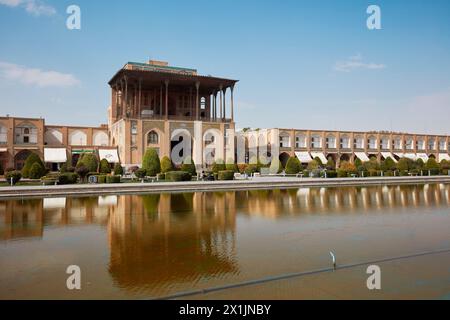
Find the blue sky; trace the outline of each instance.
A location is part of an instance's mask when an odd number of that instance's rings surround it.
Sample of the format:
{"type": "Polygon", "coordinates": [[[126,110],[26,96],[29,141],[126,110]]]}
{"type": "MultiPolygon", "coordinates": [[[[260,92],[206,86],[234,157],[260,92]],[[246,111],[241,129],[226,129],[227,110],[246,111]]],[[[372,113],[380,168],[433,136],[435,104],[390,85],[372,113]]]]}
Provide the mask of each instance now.
{"type": "Polygon", "coordinates": [[[128,61],[145,61],[151,58],[169,61],[171,65],[196,68],[201,73],[241,80],[235,90],[237,127],[267,128],[271,127],[354,130],[387,130],[447,134],[450,113],[450,1],[443,0],[425,1],[366,1],[362,0],[308,1],[291,0],[275,1],[216,1],[212,0],[186,1],[122,1],[0,0],[0,115],[43,117],[51,124],[98,125],[107,121],[106,111],[109,101],[108,80],[128,61]],[[82,30],[68,30],[65,25],[67,17],[66,8],[73,3],[79,5],[82,13],[82,30]],[[382,30],[368,30],[366,26],[366,9],[372,3],[381,7],[382,30]]]}

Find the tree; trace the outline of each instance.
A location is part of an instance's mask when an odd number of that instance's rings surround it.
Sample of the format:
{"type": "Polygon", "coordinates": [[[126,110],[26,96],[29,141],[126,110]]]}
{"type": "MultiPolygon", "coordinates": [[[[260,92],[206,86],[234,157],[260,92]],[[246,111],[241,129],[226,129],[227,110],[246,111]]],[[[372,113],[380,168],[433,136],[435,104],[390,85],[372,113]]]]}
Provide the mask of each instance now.
{"type": "Polygon", "coordinates": [[[146,170],[142,168],[137,170],[134,173],[137,178],[141,179],[141,180],[145,178],[146,174],[146,170]]]}
{"type": "Polygon", "coordinates": [[[109,162],[108,163],[107,159],[102,159],[100,162],[99,169],[99,173],[104,174],[110,174],[111,172],[111,170],[109,162]]]}
{"type": "Polygon", "coordinates": [[[426,163],[425,165],[425,169],[429,170],[438,169],[440,168],[439,164],[437,162],[434,158],[429,158],[426,163]]]}
{"type": "Polygon", "coordinates": [[[336,169],[336,165],[335,162],[332,157],[329,157],[326,166],[327,171],[328,170],[334,170],[336,169]]]}
{"type": "Polygon", "coordinates": [[[321,167],[323,166],[323,163],[321,159],[319,158],[321,157],[316,157],[312,160],[315,161],[317,163],[318,167],[317,168],[313,168],[316,169],[319,167],[321,167]]]}
{"type": "Polygon", "coordinates": [[[412,169],[412,160],[411,160],[407,158],[402,158],[398,161],[397,165],[397,169],[400,171],[408,171],[411,167],[412,169]]]}
{"type": "Polygon", "coordinates": [[[414,169],[416,169],[420,170],[425,168],[425,162],[420,158],[418,159],[414,162],[414,169]]]}
{"type": "Polygon", "coordinates": [[[269,171],[271,175],[272,174],[277,174],[281,172],[282,170],[282,166],[280,161],[278,157],[274,157],[271,162],[269,171]]]}
{"type": "Polygon", "coordinates": [[[363,164],[366,170],[370,171],[371,170],[378,170],[380,169],[380,165],[375,157],[371,157],[369,161],[365,162],[363,164]]]}
{"type": "Polygon", "coordinates": [[[440,163],[440,166],[442,170],[449,170],[450,168],[450,161],[448,161],[444,159],[444,161],[443,159],[440,163]]]}
{"type": "Polygon", "coordinates": [[[159,158],[157,151],[153,148],[148,148],[145,153],[144,158],[143,156],[142,168],[146,170],[148,176],[155,176],[159,173],[161,172],[161,166],[159,158]]]}
{"type": "Polygon", "coordinates": [[[114,175],[121,175],[119,176],[123,175],[123,168],[120,163],[116,163],[114,166],[114,175]]]}
{"type": "Polygon", "coordinates": [[[296,174],[300,172],[301,168],[301,164],[297,157],[290,157],[287,162],[286,165],[285,170],[286,174],[296,174]]]}
{"type": "Polygon", "coordinates": [[[41,163],[37,162],[35,162],[31,167],[31,168],[29,171],[29,178],[32,179],[39,179],[45,175],[46,171],[46,170],[42,165],[41,163]]]}
{"type": "Polygon", "coordinates": [[[356,169],[357,167],[359,171],[359,168],[363,166],[363,162],[358,158],[356,158],[354,162],[356,169]]]}
{"type": "Polygon", "coordinates": [[[191,176],[195,176],[197,174],[195,164],[191,157],[187,156],[184,160],[182,165],[181,167],[181,171],[187,172],[191,174],[191,176]]]}
{"type": "Polygon", "coordinates": [[[166,173],[172,171],[173,171],[173,166],[172,162],[170,158],[166,156],[164,156],[161,160],[161,171],[162,173],[166,173]]]}
{"type": "Polygon", "coordinates": [[[387,157],[383,162],[382,160],[381,166],[381,170],[386,171],[390,171],[395,170],[396,166],[396,164],[394,160],[390,157],[387,157]]]}
{"type": "Polygon", "coordinates": [[[219,173],[217,172],[222,171],[226,170],[226,166],[223,161],[223,160],[219,158],[213,163],[212,168],[212,172],[215,173],[219,173]]]}
{"type": "Polygon", "coordinates": [[[89,170],[85,165],[81,163],[82,164],[77,165],[75,172],[76,170],[76,172],[80,177],[83,182],[85,178],[90,171],[89,170]]]}
{"type": "Polygon", "coordinates": [[[30,170],[34,163],[39,163],[44,169],[45,167],[42,161],[38,155],[34,153],[30,153],[30,154],[25,161],[24,166],[22,170],[22,177],[27,178],[29,178],[29,174],[30,170]]]}
{"type": "Polygon", "coordinates": [[[340,169],[348,173],[356,173],[357,171],[357,169],[355,165],[347,161],[342,161],[340,167],[340,169]]]}
{"type": "Polygon", "coordinates": [[[97,172],[98,168],[98,161],[96,156],[92,153],[84,153],[79,159],[77,163],[77,167],[83,165],[88,168],[89,172],[97,172]]]}
{"type": "MultiPolygon", "coordinates": [[[[311,170],[315,170],[319,168],[322,165],[315,159],[313,160],[312,161],[308,163],[307,169],[311,171],[311,170]]],[[[320,159],[319,160],[320,162],[320,159]]]]}

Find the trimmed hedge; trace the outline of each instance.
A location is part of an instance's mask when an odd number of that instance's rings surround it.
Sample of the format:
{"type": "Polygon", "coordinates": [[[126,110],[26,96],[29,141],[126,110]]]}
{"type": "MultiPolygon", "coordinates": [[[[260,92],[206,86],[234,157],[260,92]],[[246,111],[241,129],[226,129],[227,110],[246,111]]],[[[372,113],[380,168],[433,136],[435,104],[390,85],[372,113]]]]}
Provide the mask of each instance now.
{"type": "Polygon", "coordinates": [[[222,171],[226,170],[226,166],[222,159],[218,159],[213,163],[212,168],[212,172],[215,173],[219,173],[217,172],[222,171]]]}
{"type": "Polygon", "coordinates": [[[109,184],[120,183],[121,181],[121,176],[117,175],[109,175],[111,176],[106,176],[106,180],[105,182],[109,184]]]}
{"type": "Polygon", "coordinates": [[[218,174],[218,180],[233,180],[234,178],[234,171],[232,170],[226,170],[222,171],[219,171],[218,174]]]}
{"type": "Polygon", "coordinates": [[[114,175],[123,175],[123,168],[120,163],[116,163],[114,167],[114,175]]]}
{"type": "Polygon", "coordinates": [[[197,174],[196,169],[196,167],[194,161],[190,158],[192,157],[186,157],[181,167],[181,171],[189,172],[192,175],[190,176],[194,176],[197,174]]]}
{"type": "Polygon", "coordinates": [[[77,163],[76,167],[81,167],[79,166],[83,165],[88,168],[89,172],[97,172],[98,168],[98,161],[96,155],[92,153],[83,153],[79,159],[77,163]]]}
{"type": "Polygon", "coordinates": [[[108,176],[104,175],[100,175],[98,176],[97,177],[97,182],[98,184],[102,184],[106,183],[106,177],[108,176]]]}
{"type": "Polygon", "coordinates": [[[46,170],[44,166],[40,163],[38,162],[34,162],[29,171],[29,178],[32,179],[39,179],[45,175],[46,174],[46,170]]]}
{"type": "Polygon", "coordinates": [[[109,163],[106,159],[102,159],[100,162],[99,169],[99,173],[104,174],[110,174],[111,172],[110,164],[109,163]]]}
{"type": "MultiPolygon", "coordinates": [[[[38,155],[34,153],[30,153],[30,154],[25,161],[24,166],[21,173],[24,178],[29,178],[30,172],[31,169],[34,163],[37,163],[41,165],[43,169],[44,168],[45,168],[44,164],[38,155]]],[[[45,174],[44,172],[43,176],[45,174]]]]}
{"type": "Polygon", "coordinates": [[[286,165],[285,170],[286,174],[295,174],[299,173],[302,168],[299,159],[296,157],[290,157],[287,162],[286,165]]]}
{"type": "Polygon", "coordinates": [[[173,181],[171,182],[184,181],[190,181],[192,180],[192,176],[189,172],[181,171],[171,171],[166,173],[166,180],[173,181]]]}
{"type": "Polygon", "coordinates": [[[159,173],[161,172],[161,166],[158,154],[156,150],[152,148],[148,148],[145,153],[142,163],[142,168],[146,170],[148,176],[155,176],[159,173]]]}
{"type": "Polygon", "coordinates": [[[334,170],[329,170],[326,172],[327,178],[337,178],[337,172],[334,170]]]}
{"type": "Polygon", "coordinates": [[[5,177],[6,181],[10,184],[11,183],[11,179],[12,177],[12,181],[13,185],[17,184],[21,179],[22,177],[22,173],[19,171],[10,171],[6,173],[5,177]]]}
{"type": "Polygon", "coordinates": [[[170,158],[166,156],[164,156],[161,160],[160,164],[161,166],[161,171],[162,173],[166,173],[170,171],[173,171],[173,166],[172,162],[170,158]]]}
{"type": "Polygon", "coordinates": [[[78,180],[78,175],[75,173],[62,173],[64,174],[60,174],[58,178],[58,184],[64,185],[71,184],[76,184],[78,180]]]}
{"type": "Polygon", "coordinates": [[[134,173],[136,177],[140,179],[144,179],[146,176],[146,170],[142,168],[139,169],[134,172],[134,173]]]}

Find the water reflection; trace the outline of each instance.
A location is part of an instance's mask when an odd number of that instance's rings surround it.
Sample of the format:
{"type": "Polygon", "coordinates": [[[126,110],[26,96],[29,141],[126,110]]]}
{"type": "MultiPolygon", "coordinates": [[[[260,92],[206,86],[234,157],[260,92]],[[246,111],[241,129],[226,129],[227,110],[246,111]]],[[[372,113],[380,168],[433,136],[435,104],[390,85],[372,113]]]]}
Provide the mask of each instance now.
{"type": "Polygon", "coordinates": [[[360,213],[388,209],[419,207],[448,207],[450,200],[450,186],[441,184],[432,185],[326,188],[314,188],[279,190],[258,190],[230,192],[157,194],[76,198],[55,198],[0,201],[0,241],[6,244],[13,240],[39,239],[55,228],[66,228],[96,225],[107,230],[109,250],[109,265],[107,269],[117,287],[133,290],[162,287],[175,290],[181,288],[180,284],[187,283],[192,287],[210,279],[239,274],[241,268],[236,252],[237,216],[281,219],[285,217],[317,214],[326,215],[360,213]]]}

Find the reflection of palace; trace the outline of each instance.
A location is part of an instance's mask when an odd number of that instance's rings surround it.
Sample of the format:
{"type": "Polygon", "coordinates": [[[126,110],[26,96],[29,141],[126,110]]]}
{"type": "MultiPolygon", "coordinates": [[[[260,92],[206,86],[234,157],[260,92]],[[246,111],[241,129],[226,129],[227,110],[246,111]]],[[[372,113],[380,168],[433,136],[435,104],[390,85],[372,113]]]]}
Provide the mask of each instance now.
{"type": "Polygon", "coordinates": [[[173,286],[189,281],[200,281],[206,278],[238,273],[235,232],[237,215],[278,219],[306,214],[328,215],[367,212],[371,210],[383,213],[389,208],[440,207],[447,209],[450,203],[450,186],[442,184],[427,185],[326,188],[310,188],[279,190],[255,190],[232,192],[156,194],[78,198],[55,198],[0,201],[0,240],[35,238],[42,238],[47,228],[98,225],[107,228],[110,251],[109,271],[112,277],[121,287],[152,286],[173,286]]]}

